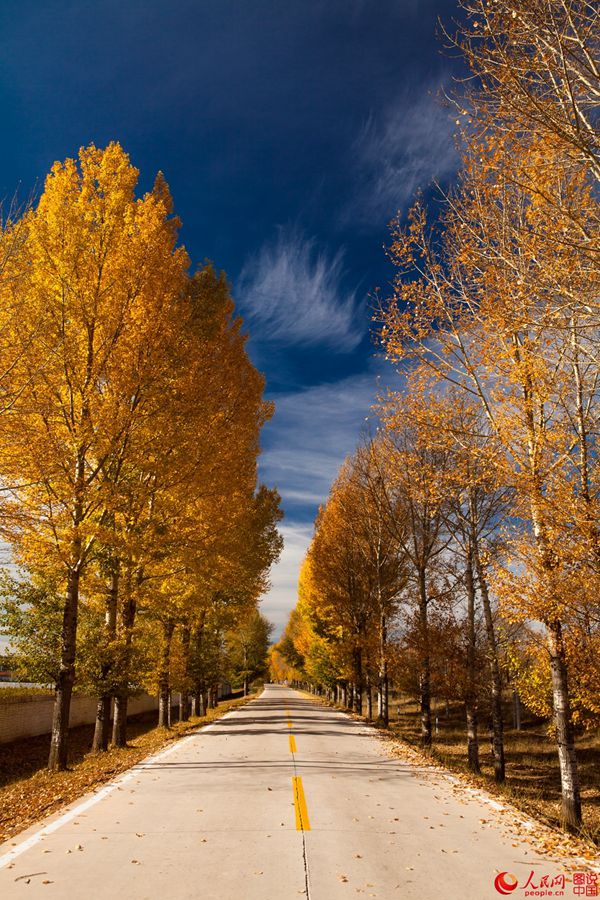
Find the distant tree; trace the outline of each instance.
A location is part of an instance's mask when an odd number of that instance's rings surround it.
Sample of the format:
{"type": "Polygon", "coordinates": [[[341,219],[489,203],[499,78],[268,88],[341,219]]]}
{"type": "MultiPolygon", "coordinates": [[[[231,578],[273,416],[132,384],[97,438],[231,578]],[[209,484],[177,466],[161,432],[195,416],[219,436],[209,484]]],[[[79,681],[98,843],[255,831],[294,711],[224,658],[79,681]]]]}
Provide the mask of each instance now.
{"type": "Polygon", "coordinates": [[[270,637],[274,627],[259,611],[254,611],[246,620],[241,622],[236,628],[229,631],[226,637],[229,667],[235,683],[241,683],[246,697],[253,681],[260,677],[264,677],[268,670],[268,656],[270,637]]]}

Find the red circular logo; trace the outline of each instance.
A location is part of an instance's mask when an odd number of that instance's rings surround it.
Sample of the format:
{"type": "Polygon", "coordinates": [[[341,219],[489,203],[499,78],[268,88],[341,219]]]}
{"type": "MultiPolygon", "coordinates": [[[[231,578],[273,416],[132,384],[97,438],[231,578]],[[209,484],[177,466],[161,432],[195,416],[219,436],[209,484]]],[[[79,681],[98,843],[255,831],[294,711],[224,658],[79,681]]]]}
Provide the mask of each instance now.
{"type": "Polygon", "coordinates": [[[494,885],[496,889],[500,894],[505,895],[512,893],[518,887],[518,880],[512,873],[502,872],[497,875],[494,881],[494,885]]]}

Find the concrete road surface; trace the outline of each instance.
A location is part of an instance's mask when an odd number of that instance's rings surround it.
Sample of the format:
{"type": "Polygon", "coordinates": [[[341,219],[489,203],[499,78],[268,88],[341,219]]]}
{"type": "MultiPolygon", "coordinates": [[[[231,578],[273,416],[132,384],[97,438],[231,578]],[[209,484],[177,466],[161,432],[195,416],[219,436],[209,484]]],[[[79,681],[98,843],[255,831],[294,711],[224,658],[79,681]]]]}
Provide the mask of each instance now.
{"type": "MultiPolygon", "coordinates": [[[[546,875],[548,885],[564,871],[557,860],[540,856],[531,845],[512,834],[496,804],[467,793],[455,780],[388,755],[385,744],[372,729],[282,686],[268,686],[260,698],[173,745],[119,779],[0,847],[0,897],[72,900],[179,900],[186,897],[207,900],[333,900],[364,897],[434,900],[482,900],[501,896],[493,881],[504,871],[501,884],[517,886],[510,896],[522,897],[546,875]]],[[[564,896],[574,896],[572,883],[566,883],[564,896]]]]}

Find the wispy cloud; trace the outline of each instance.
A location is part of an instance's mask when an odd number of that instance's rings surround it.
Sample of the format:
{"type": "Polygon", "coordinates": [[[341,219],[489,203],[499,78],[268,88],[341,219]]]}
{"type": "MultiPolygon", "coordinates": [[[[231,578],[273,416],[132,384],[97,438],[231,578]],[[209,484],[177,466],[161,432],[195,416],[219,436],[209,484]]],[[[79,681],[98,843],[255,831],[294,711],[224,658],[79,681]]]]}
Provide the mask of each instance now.
{"type": "Polygon", "coordinates": [[[373,418],[372,408],[378,389],[378,380],[374,370],[332,383],[314,386],[299,391],[275,396],[275,417],[265,428],[264,435],[265,449],[260,459],[261,474],[267,483],[279,485],[287,516],[313,518],[319,504],[325,500],[343,458],[352,452],[359,438],[361,430],[369,425],[368,420],[373,418]]]}
{"type": "Polygon", "coordinates": [[[258,340],[264,339],[297,346],[323,345],[339,351],[350,352],[359,344],[363,336],[357,314],[358,308],[356,292],[345,292],[342,287],[344,271],[344,254],[342,249],[332,255],[319,247],[314,239],[305,237],[297,228],[279,228],[275,240],[265,243],[256,257],[246,261],[238,280],[237,291],[240,304],[249,319],[251,331],[258,340]]]}
{"type": "Polygon", "coordinates": [[[424,85],[416,95],[406,92],[380,117],[371,116],[365,124],[353,148],[359,191],[344,212],[344,219],[356,219],[378,225],[391,218],[399,211],[405,210],[419,188],[424,188],[436,180],[443,181],[457,171],[458,159],[453,137],[454,120],[448,109],[442,107],[438,99],[439,86],[424,85]]]}
{"type": "Polygon", "coordinates": [[[264,434],[265,449],[260,459],[261,478],[268,484],[277,485],[281,493],[286,516],[282,530],[286,546],[281,560],[272,571],[272,587],[262,603],[263,612],[276,624],[279,633],[296,601],[296,590],[299,567],[311,539],[314,519],[319,505],[325,501],[343,459],[354,450],[364,428],[377,428],[377,420],[371,408],[384,386],[378,376],[379,371],[387,386],[397,385],[398,378],[390,367],[373,360],[367,372],[351,376],[334,383],[314,386],[301,391],[275,396],[276,410],[274,419],[266,426],[264,434]]]}
{"type": "Polygon", "coordinates": [[[261,602],[261,611],[275,626],[274,638],[278,639],[286,625],[291,610],[296,604],[298,578],[301,565],[311,540],[313,532],[313,524],[285,524],[279,528],[284,539],[284,549],[280,560],[271,575],[271,588],[261,602]]]}

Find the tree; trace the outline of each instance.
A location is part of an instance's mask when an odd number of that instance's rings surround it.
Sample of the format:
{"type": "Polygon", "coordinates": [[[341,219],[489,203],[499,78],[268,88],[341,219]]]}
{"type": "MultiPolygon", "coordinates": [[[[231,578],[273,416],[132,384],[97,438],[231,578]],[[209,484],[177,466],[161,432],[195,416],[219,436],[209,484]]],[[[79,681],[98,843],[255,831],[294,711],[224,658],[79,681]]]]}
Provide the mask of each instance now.
{"type": "Polygon", "coordinates": [[[244,695],[247,696],[252,682],[266,674],[268,667],[268,658],[269,642],[274,626],[256,610],[245,621],[241,622],[235,629],[230,631],[227,636],[227,645],[230,670],[235,682],[242,682],[244,695]]]}
{"type": "Polygon", "coordinates": [[[600,132],[598,128],[597,110],[600,97],[600,68],[598,63],[600,47],[600,15],[595,4],[589,0],[496,0],[492,3],[481,0],[462,0],[460,5],[467,15],[464,27],[453,43],[460,48],[477,79],[475,89],[469,93],[473,111],[482,124],[493,119],[497,127],[534,134],[559,144],[600,179],[600,132]]]}
{"type": "Polygon", "coordinates": [[[444,476],[448,463],[448,450],[440,443],[428,442],[426,429],[421,426],[428,400],[415,380],[405,394],[395,396],[393,413],[389,409],[386,423],[389,430],[387,449],[391,459],[390,466],[393,474],[388,501],[392,507],[403,511],[402,519],[396,513],[395,520],[405,523],[397,535],[409,566],[408,584],[403,594],[410,605],[416,605],[419,626],[421,734],[423,747],[430,748],[432,740],[431,717],[431,644],[429,629],[430,609],[442,589],[440,561],[449,541],[445,528],[445,511],[444,476]]]}
{"type": "MultiPolygon", "coordinates": [[[[226,281],[209,263],[190,277],[185,249],[177,246],[178,222],[164,177],[159,173],[151,192],[136,200],[137,171],[117,143],[104,149],[82,148],[78,159],[55,164],[37,206],[24,214],[18,226],[4,231],[19,253],[10,254],[10,278],[0,280],[0,371],[5,370],[4,396],[10,399],[5,428],[0,432],[0,476],[3,484],[2,535],[10,541],[16,561],[41,584],[63,593],[54,721],[49,768],[66,767],[69,708],[75,677],[98,694],[94,750],[107,749],[111,700],[114,696],[113,744],[125,745],[128,695],[146,681],[157,630],[162,642],[159,671],[161,721],[166,722],[172,676],[171,648],[181,657],[182,717],[186,717],[192,670],[191,652],[206,621],[215,631],[213,643],[255,607],[282,544],[275,525],[280,517],[278,494],[256,483],[260,428],[273,412],[263,398],[264,381],[247,356],[241,320],[236,316],[226,281]]],[[[18,619],[24,631],[38,608],[52,629],[50,607],[40,601],[18,619]]]]}
{"type": "MultiPolygon", "coordinates": [[[[544,623],[554,685],[554,704],[563,790],[563,820],[568,827],[577,828],[581,817],[569,693],[565,630],[571,619],[571,602],[563,587],[568,567],[563,551],[578,522],[588,521],[586,547],[591,551],[594,529],[582,485],[591,486],[592,466],[587,446],[597,408],[597,385],[590,366],[573,367],[572,345],[564,320],[576,312],[580,332],[583,319],[588,323],[585,341],[575,343],[586,354],[592,334],[582,306],[592,293],[589,268],[579,252],[579,241],[569,241],[567,225],[555,239],[541,213],[540,192],[528,195],[524,187],[542,147],[528,138],[507,136],[468,148],[461,186],[451,198],[437,234],[428,231],[423,210],[415,207],[408,229],[397,228],[393,251],[400,270],[395,297],[383,315],[383,338],[389,356],[398,362],[414,355],[428,368],[433,380],[446,380],[480,404],[491,435],[488,451],[500,484],[515,493],[514,522],[520,516],[521,526],[513,532],[508,572],[523,563],[527,574],[517,595],[504,593],[508,606],[516,595],[520,614],[544,623]],[[574,518],[571,510],[589,511],[574,518]]],[[[581,172],[556,153],[552,172],[546,165],[537,177],[548,193],[565,195],[570,205],[579,204],[579,214],[595,204],[581,172]]],[[[588,556],[588,577],[592,576],[592,554],[588,556]]],[[[497,591],[511,579],[498,580],[497,591]]]]}
{"type": "Polygon", "coordinates": [[[21,299],[23,315],[13,323],[12,338],[20,354],[11,376],[13,384],[26,384],[13,403],[0,450],[0,471],[11,488],[4,501],[5,533],[19,561],[44,560],[44,566],[65,582],[60,669],[57,682],[49,768],[60,769],[67,765],[67,737],[70,700],[74,681],[80,581],[97,539],[104,505],[102,476],[109,460],[117,455],[132,414],[131,407],[117,411],[105,386],[119,379],[129,380],[132,367],[131,347],[142,323],[164,304],[165,293],[174,299],[180,292],[188,262],[184,251],[175,247],[175,230],[158,195],[151,193],[136,201],[134,193],[138,173],[117,143],[101,151],[92,146],[81,150],[78,159],[54,164],[37,207],[25,215],[26,236],[21,251],[24,262],[22,276],[8,288],[21,299]]]}

